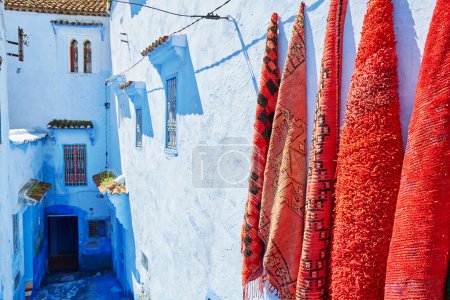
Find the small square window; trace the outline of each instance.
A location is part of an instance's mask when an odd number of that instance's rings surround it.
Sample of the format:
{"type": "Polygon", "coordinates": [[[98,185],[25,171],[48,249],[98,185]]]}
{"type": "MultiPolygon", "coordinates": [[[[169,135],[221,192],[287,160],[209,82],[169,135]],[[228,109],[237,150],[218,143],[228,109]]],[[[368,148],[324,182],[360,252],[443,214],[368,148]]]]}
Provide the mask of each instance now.
{"type": "Polygon", "coordinates": [[[136,147],[142,147],[142,109],[136,109],[136,147]]]}
{"type": "Polygon", "coordinates": [[[89,228],[89,237],[92,238],[98,238],[107,237],[107,224],[106,220],[91,220],[88,222],[89,228]]]}

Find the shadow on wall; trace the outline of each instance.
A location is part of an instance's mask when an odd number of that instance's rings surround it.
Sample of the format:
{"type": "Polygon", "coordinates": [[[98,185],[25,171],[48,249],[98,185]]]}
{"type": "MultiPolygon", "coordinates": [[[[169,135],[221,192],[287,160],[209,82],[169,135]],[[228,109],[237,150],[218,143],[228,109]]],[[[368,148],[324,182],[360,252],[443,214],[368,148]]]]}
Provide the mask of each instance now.
{"type": "Polygon", "coordinates": [[[130,105],[128,100],[128,96],[134,106],[135,112],[137,115],[137,110],[140,110],[142,114],[141,117],[142,134],[153,138],[154,134],[152,123],[150,108],[148,101],[147,92],[145,82],[138,81],[136,82],[132,82],[130,86],[126,87],[124,90],[124,95],[120,95],[119,102],[123,101],[121,105],[124,107],[119,108],[123,110],[122,114],[127,117],[131,117],[130,110],[130,105]]]}
{"type": "Polygon", "coordinates": [[[409,120],[410,120],[414,103],[415,91],[418,79],[418,75],[421,63],[421,56],[419,48],[417,44],[417,34],[414,27],[415,23],[407,0],[396,0],[394,3],[394,27],[397,43],[396,47],[397,53],[401,53],[398,57],[399,94],[401,107],[400,112],[400,117],[402,124],[402,130],[403,144],[405,147],[407,137],[409,120]]]}
{"type": "Polygon", "coordinates": [[[107,195],[107,196],[115,213],[115,221],[112,234],[113,236],[113,255],[114,263],[113,263],[116,275],[126,294],[131,298],[139,291],[135,291],[135,287],[134,282],[140,283],[140,275],[136,265],[136,258],[135,239],[129,201],[128,194],[107,195]]]}
{"type": "Polygon", "coordinates": [[[142,103],[141,107],[142,111],[142,131],[143,135],[145,135],[149,137],[154,137],[154,133],[152,123],[150,108],[147,96],[146,88],[142,94],[142,103]]]}
{"type": "MultiPolygon", "coordinates": [[[[190,104],[191,109],[185,109],[186,107],[180,109],[179,114],[187,114],[194,113],[201,114],[204,112],[201,108],[200,98],[198,95],[198,88],[195,79],[195,74],[200,73],[219,66],[242,53],[243,53],[247,63],[247,65],[255,91],[256,95],[258,94],[258,84],[249,59],[248,50],[260,42],[265,40],[268,34],[265,34],[247,43],[246,44],[236,19],[231,17],[229,22],[232,22],[234,26],[241,45],[241,49],[237,50],[230,54],[206,66],[201,67],[194,71],[188,48],[187,55],[188,59],[186,65],[193,70],[193,73],[190,77],[192,81],[193,87],[195,87],[196,94],[201,112],[199,112],[195,109],[196,105],[195,106],[196,101],[190,104]]],[[[295,21],[296,15],[294,15],[280,22],[279,31],[279,57],[280,67],[284,66],[288,44],[288,43],[284,26],[295,21]]],[[[319,7],[325,0],[319,0],[308,7],[305,11],[312,11],[319,7]]],[[[164,83],[164,87],[158,87],[148,91],[149,94],[166,88],[164,83]]],[[[308,40],[312,40],[312,32],[310,27],[306,29],[306,33],[311,38],[308,40]]],[[[312,82],[317,85],[317,75],[314,73],[316,80],[312,82]]],[[[310,53],[314,53],[313,49],[314,47],[310,49],[310,53]]],[[[306,21],[308,27],[309,21],[308,16],[306,21]]],[[[162,79],[166,78],[160,73],[162,79]]],[[[315,69],[315,63],[314,65],[314,71],[315,69]]]]}
{"type": "Polygon", "coordinates": [[[139,284],[141,280],[139,271],[137,270],[136,261],[135,237],[134,232],[130,208],[127,213],[129,213],[130,225],[126,230],[126,243],[127,247],[126,258],[127,273],[126,276],[127,286],[126,291],[127,295],[132,296],[133,292],[129,287],[133,287],[133,276],[139,284]]]}
{"type": "Polygon", "coordinates": [[[186,35],[176,35],[169,38],[169,40],[148,54],[148,58],[157,71],[163,83],[163,88],[159,87],[150,91],[149,93],[164,89],[166,100],[168,96],[168,89],[167,84],[170,79],[176,78],[176,109],[178,115],[190,115],[194,114],[203,115],[203,109],[193,66],[189,49],[189,46],[186,35]]]}
{"type": "Polygon", "coordinates": [[[207,300],[221,300],[221,299],[214,291],[210,290],[209,290],[205,298],[207,300]]]}
{"type": "Polygon", "coordinates": [[[130,202],[127,194],[107,195],[115,213],[115,228],[113,233],[114,257],[114,265],[117,277],[122,285],[127,295],[132,298],[139,294],[140,290],[136,290],[136,284],[140,284],[141,280],[139,271],[136,264],[136,250],[133,225],[133,220],[131,214],[130,202]]]}
{"type": "Polygon", "coordinates": [[[184,81],[180,82],[179,91],[178,95],[180,96],[177,102],[178,107],[176,112],[180,115],[185,115],[196,114],[201,115],[203,114],[203,110],[200,96],[194,70],[188,44],[186,51],[186,60],[185,65],[181,67],[180,72],[181,79],[184,81]]]}
{"type": "Polygon", "coordinates": [[[142,109],[142,134],[147,136],[150,137],[154,137],[152,121],[152,117],[150,109],[150,105],[148,101],[147,94],[147,90],[148,89],[144,88],[142,93],[140,93],[140,96],[133,96],[136,97],[142,97],[139,101],[140,103],[134,107],[137,109],[142,109]]]}
{"type": "MultiPolygon", "coordinates": [[[[195,72],[197,74],[210,69],[217,67],[242,53],[244,54],[249,70],[256,93],[258,93],[258,88],[257,81],[253,73],[247,52],[250,48],[254,46],[260,42],[266,40],[267,36],[267,33],[253,40],[248,43],[245,42],[238,24],[239,17],[235,18],[230,18],[230,22],[232,22],[236,30],[239,39],[241,44],[241,48],[209,65],[202,67],[198,68],[195,72]]],[[[284,66],[288,44],[285,31],[283,26],[290,23],[294,22],[296,15],[293,15],[285,20],[280,22],[279,27],[279,55],[280,67],[284,66]]]]}
{"type": "Polygon", "coordinates": [[[131,118],[130,103],[126,94],[122,92],[122,93],[119,94],[119,109],[122,110],[122,116],[125,118],[131,118]]]}
{"type": "MultiPolygon", "coordinates": [[[[143,6],[138,5],[134,5],[130,3],[129,8],[130,6],[130,11],[131,17],[133,17],[137,15],[141,11],[142,7],[143,6]]],[[[145,5],[147,1],[145,0],[132,0],[134,1],[129,1],[137,4],[141,4],[145,5]]]]}

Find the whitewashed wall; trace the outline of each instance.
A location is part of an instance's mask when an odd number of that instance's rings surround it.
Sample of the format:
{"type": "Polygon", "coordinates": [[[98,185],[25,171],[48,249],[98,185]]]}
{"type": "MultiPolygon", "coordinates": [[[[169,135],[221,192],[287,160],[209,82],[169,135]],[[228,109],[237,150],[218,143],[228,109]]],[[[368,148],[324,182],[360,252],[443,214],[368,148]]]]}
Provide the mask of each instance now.
{"type": "MultiPolygon", "coordinates": [[[[214,146],[220,144],[224,138],[241,137],[251,142],[257,92],[266,31],[271,12],[276,11],[281,16],[280,37],[280,53],[283,64],[294,19],[300,4],[298,0],[278,1],[263,0],[258,2],[235,0],[216,13],[224,16],[231,15],[237,22],[204,20],[185,31],[198,87],[203,114],[178,115],[179,148],[177,157],[170,157],[164,153],[165,131],[165,97],[161,79],[147,58],[127,74],[127,80],[146,82],[150,115],[154,137],[144,135],[142,149],[135,149],[135,119],[133,103],[128,98],[125,106],[129,113],[124,115],[124,124],[119,128],[120,146],[123,168],[129,190],[136,247],[136,256],[139,260],[141,250],[149,257],[149,274],[139,268],[146,292],[154,299],[239,299],[241,295],[241,276],[240,234],[247,189],[201,189],[193,187],[192,178],[197,174],[192,169],[192,149],[202,141],[214,146]]],[[[398,44],[401,114],[404,136],[407,131],[422,53],[435,1],[407,0],[395,0],[394,5],[395,28],[398,44]]],[[[192,19],[170,16],[146,9],[131,9],[125,4],[115,3],[113,7],[111,26],[113,73],[118,74],[141,58],[140,52],[156,39],[188,24],[192,19]],[[121,42],[122,33],[127,33],[129,43],[121,42]]],[[[308,0],[306,13],[307,73],[309,142],[311,135],[315,96],[317,89],[329,0],[308,0]]],[[[350,0],[344,32],[342,113],[349,86],[366,6],[365,1],[350,0]]],[[[182,13],[205,14],[224,1],[192,1],[170,0],[147,3],[169,10],[182,13]]]]}
{"type": "Polygon", "coordinates": [[[7,82],[6,50],[5,49],[6,37],[4,17],[3,3],[0,2],[0,56],[3,60],[0,72],[0,121],[1,119],[0,130],[1,139],[0,148],[0,220],[5,220],[0,228],[0,300],[7,299],[12,299],[12,278],[8,275],[12,273],[11,267],[12,265],[10,253],[11,253],[12,223],[7,221],[11,219],[11,215],[9,214],[10,208],[8,193],[9,189],[8,172],[9,146],[8,132],[9,128],[8,113],[7,82]]]}
{"type": "MultiPolygon", "coordinates": [[[[20,62],[14,57],[8,57],[8,87],[10,99],[10,128],[21,128],[46,127],[47,123],[53,119],[94,120],[98,122],[97,127],[103,126],[105,94],[104,84],[106,79],[110,74],[111,66],[109,44],[109,20],[105,17],[58,15],[52,14],[12,11],[8,10],[5,14],[9,40],[17,41],[17,27],[21,26],[29,36],[30,45],[24,48],[24,61],[20,62]],[[50,21],[61,20],[103,23],[103,41],[101,31],[97,28],[91,28],[76,26],[56,26],[55,30],[50,21]],[[93,73],[83,74],[83,43],[86,39],[90,40],[92,45],[93,73]],[[79,64],[79,73],[70,73],[69,45],[72,38],[76,38],[78,42],[79,64]]],[[[17,46],[9,45],[7,50],[17,54],[17,46]]]]}

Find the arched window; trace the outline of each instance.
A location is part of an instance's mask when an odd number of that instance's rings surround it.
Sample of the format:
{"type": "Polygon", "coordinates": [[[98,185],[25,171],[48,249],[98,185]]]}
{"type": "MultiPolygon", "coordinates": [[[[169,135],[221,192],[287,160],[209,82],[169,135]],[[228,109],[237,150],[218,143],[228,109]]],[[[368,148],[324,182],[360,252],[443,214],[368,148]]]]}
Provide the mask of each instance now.
{"type": "Polygon", "coordinates": [[[92,73],[92,59],[91,42],[89,41],[85,41],[84,44],[84,73],[92,73]]]}
{"type": "Polygon", "coordinates": [[[71,44],[70,45],[70,70],[73,74],[74,73],[78,72],[78,43],[76,40],[72,40],[71,44]]]}

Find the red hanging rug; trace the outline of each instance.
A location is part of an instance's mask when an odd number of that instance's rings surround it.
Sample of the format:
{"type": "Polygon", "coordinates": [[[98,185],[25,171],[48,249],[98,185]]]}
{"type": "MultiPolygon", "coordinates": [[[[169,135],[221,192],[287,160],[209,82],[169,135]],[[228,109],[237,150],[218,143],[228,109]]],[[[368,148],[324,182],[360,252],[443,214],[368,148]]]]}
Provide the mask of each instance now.
{"type": "Polygon", "coordinates": [[[262,204],[259,226],[259,234],[266,246],[264,258],[264,266],[266,285],[282,299],[292,300],[295,296],[296,284],[299,267],[302,243],[304,220],[304,211],[306,187],[306,71],[305,48],[304,13],[304,4],[302,3],[295,21],[285,66],[280,87],[267,159],[262,197],[262,204]]]}
{"type": "Polygon", "coordinates": [[[444,299],[446,280],[449,265],[450,235],[450,96],[450,12],[448,0],[437,0],[427,39],[420,71],[404,160],[393,233],[387,267],[385,299],[444,299]]]}
{"type": "Polygon", "coordinates": [[[338,146],[339,112],[341,74],[343,29],[347,4],[347,0],[331,0],[326,30],[319,87],[316,99],[316,107],[312,142],[311,144],[306,201],[305,232],[304,230],[302,253],[297,284],[296,299],[325,299],[327,292],[327,283],[329,260],[329,254],[331,238],[331,216],[334,199],[335,174],[338,146]]]}
{"type": "Polygon", "coordinates": [[[396,202],[399,188],[403,152],[399,114],[397,62],[393,24],[393,6],[391,0],[369,0],[364,22],[349,93],[343,127],[341,131],[337,167],[335,214],[331,255],[331,297],[336,300],[347,299],[375,300],[383,299],[387,259],[394,218],[396,202]]]}
{"type": "Polygon", "coordinates": [[[266,45],[261,74],[260,89],[257,102],[256,115],[254,127],[252,159],[250,179],[243,226],[241,235],[243,259],[242,274],[242,281],[244,288],[244,299],[250,299],[262,296],[263,255],[264,249],[264,244],[258,235],[262,190],[264,179],[264,173],[272,128],[272,125],[280,81],[280,73],[278,65],[278,14],[272,13],[267,35],[266,45]]]}

